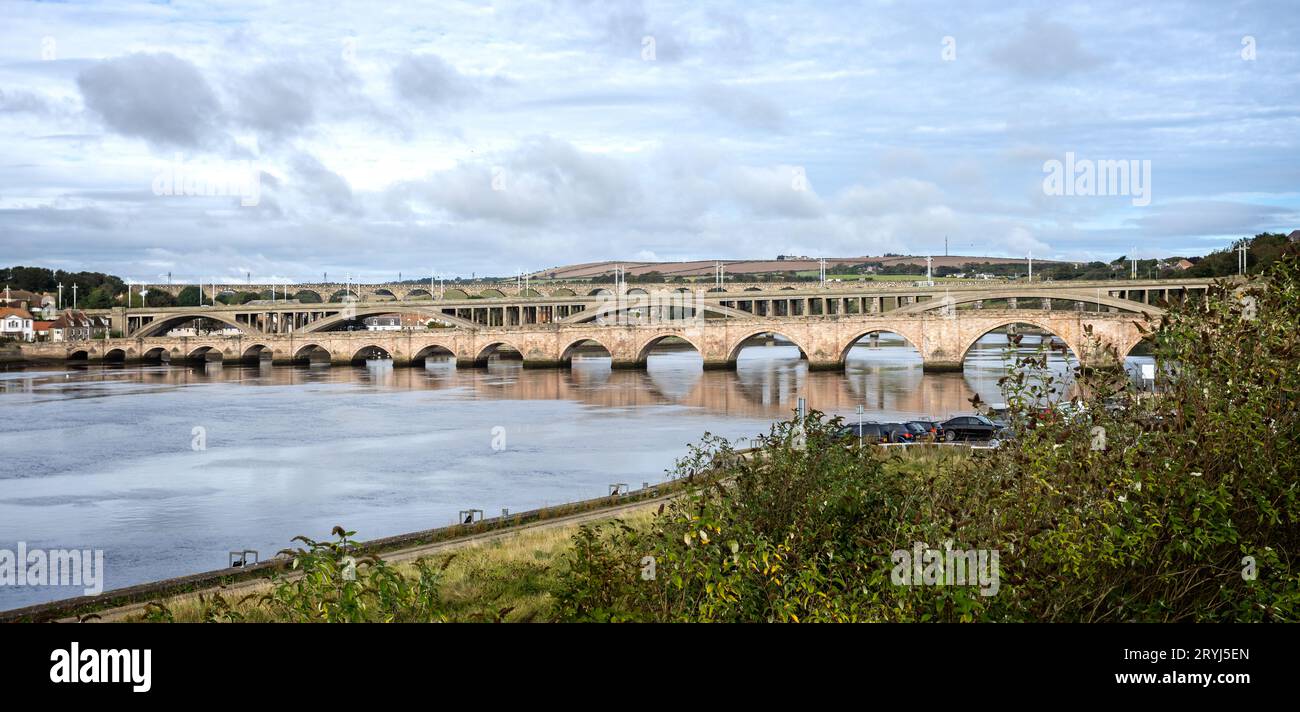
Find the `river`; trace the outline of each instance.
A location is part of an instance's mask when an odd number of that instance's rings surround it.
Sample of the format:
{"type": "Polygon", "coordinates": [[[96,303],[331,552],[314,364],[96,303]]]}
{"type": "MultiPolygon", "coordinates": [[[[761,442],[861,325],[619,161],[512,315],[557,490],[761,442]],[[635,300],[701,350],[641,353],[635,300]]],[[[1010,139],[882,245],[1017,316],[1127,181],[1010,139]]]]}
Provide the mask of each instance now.
{"type": "MultiPolygon", "coordinates": [[[[962,373],[922,373],[920,355],[902,341],[883,336],[878,347],[856,345],[844,372],[809,372],[794,346],[777,344],[744,349],[734,371],[705,371],[695,351],[664,348],[651,355],[645,371],[610,370],[608,358],[577,356],[572,369],[523,369],[518,362],[495,361],[485,369],[457,369],[451,362],[396,369],[384,361],[362,367],[193,365],[48,367],[0,371],[0,549],[99,549],[106,553],[105,589],[225,567],[231,550],[254,549],[267,559],[300,534],[322,539],[338,523],[368,539],[452,524],[461,510],[476,508],[490,516],[603,495],[614,482],[633,487],[664,481],[675,460],[706,431],[734,439],[750,438],[791,413],[798,396],[807,398],[809,407],[853,419],[860,404],[871,421],[962,413],[975,392],[990,404],[1002,401],[996,381],[1004,372],[1005,335],[993,333],[971,350],[962,373]]],[[[82,594],[79,587],[0,586],[0,610],[82,594]]],[[[1053,356],[1049,366],[1063,375],[1067,364],[1053,356]]],[[[1028,336],[1021,349],[1032,349],[1038,337],[1028,336]]],[[[1151,359],[1129,358],[1130,370],[1151,359]]]]}

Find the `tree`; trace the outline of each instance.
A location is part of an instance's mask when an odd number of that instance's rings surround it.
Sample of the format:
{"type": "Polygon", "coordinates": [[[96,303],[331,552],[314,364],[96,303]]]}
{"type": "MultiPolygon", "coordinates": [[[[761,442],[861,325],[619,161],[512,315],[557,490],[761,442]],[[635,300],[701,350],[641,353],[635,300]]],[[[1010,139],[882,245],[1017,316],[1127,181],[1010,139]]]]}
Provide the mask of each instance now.
{"type": "Polygon", "coordinates": [[[102,286],[93,289],[78,306],[81,308],[92,309],[105,309],[113,307],[115,303],[115,299],[109,291],[102,286]]]}
{"type": "Polygon", "coordinates": [[[177,298],[177,306],[198,306],[200,303],[200,291],[198,287],[191,285],[182,289],[177,298]]]}

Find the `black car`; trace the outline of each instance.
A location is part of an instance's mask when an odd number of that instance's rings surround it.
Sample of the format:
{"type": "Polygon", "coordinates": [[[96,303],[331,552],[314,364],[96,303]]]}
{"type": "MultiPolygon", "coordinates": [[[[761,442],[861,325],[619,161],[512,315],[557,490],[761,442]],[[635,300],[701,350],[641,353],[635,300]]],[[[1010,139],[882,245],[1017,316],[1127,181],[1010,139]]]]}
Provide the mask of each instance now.
{"type": "Polygon", "coordinates": [[[844,438],[861,438],[864,442],[873,443],[891,442],[882,424],[874,422],[865,422],[860,424],[856,423],[842,427],[837,434],[844,438]]]}
{"type": "Polygon", "coordinates": [[[958,440],[980,440],[985,441],[999,438],[1003,428],[985,416],[979,415],[954,417],[942,423],[945,434],[945,440],[950,442],[958,440]]]}
{"type": "Polygon", "coordinates": [[[895,422],[880,424],[890,443],[912,443],[917,442],[919,435],[923,432],[918,426],[912,426],[907,423],[895,422]]]}
{"type": "Polygon", "coordinates": [[[928,439],[934,441],[939,441],[944,440],[945,433],[942,422],[931,420],[914,420],[907,423],[910,426],[914,426],[921,429],[922,433],[918,436],[923,439],[928,439]]]}

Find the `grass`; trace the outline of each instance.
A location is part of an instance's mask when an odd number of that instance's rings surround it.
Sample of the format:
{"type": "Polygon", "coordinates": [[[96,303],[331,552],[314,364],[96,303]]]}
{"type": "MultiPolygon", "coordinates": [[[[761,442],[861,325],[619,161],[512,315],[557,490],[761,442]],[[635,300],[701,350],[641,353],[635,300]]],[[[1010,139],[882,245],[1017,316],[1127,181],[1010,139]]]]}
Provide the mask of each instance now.
{"type": "MultiPolygon", "coordinates": [[[[447,565],[443,572],[441,593],[448,620],[455,622],[495,621],[512,622],[548,621],[552,618],[552,592],[555,588],[561,556],[571,545],[571,540],[581,524],[533,528],[485,542],[475,542],[420,558],[431,561],[435,566],[447,565]]],[[[256,598],[270,590],[270,582],[261,582],[256,585],[221,594],[246,622],[275,622],[274,618],[256,604],[256,598]]],[[[186,594],[162,601],[170,611],[175,622],[203,622],[207,606],[198,594],[186,594]]],[[[656,505],[648,505],[620,518],[632,526],[641,525],[651,520],[656,505]]],[[[404,575],[416,575],[414,558],[397,564],[397,571],[404,575]]],[[[108,617],[109,621],[138,622],[145,620],[144,612],[135,612],[120,618],[108,617]]]]}

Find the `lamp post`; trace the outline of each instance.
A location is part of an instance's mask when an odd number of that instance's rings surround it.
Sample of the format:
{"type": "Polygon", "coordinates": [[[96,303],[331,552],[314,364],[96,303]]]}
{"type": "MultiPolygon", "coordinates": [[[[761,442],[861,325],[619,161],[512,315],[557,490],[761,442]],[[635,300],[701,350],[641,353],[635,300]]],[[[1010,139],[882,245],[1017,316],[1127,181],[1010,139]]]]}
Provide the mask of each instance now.
{"type": "Polygon", "coordinates": [[[57,284],[58,292],[58,308],[61,312],[62,308],[62,304],[63,286],[61,282],[57,284]]]}

